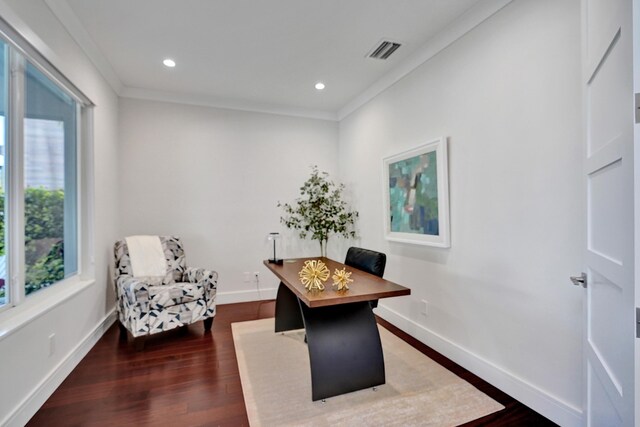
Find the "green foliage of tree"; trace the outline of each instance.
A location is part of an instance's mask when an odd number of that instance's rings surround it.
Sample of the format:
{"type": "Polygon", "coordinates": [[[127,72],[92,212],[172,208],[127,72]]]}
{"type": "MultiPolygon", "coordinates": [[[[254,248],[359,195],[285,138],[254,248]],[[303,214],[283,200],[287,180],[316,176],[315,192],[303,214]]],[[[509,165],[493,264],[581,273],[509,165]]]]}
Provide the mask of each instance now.
{"type": "MultiPolygon", "coordinates": [[[[64,278],[64,250],[63,246],[64,220],[64,190],[49,190],[42,188],[30,188],[25,189],[25,260],[26,264],[25,289],[27,294],[64,278]]],[[[5,255],[5,201],[4,192],[0,192],[0,255],[5,255]]]]}
{"type": "Polygon", "coordinates": [[[349,209],[347,204],[342,197],[345,186],[341,183],[337,184],[330,180],[328,172],[320,172],[316,166],[312,166],[312,172],[310,177],[300,188],[301,197],[297,198],[293,204],[278,202],[278,207],[282,207],[285,213],[280,220],[287,228],[299,231],[300,239],[310,236],[312,240],[319,240],[322,255],[326,257],[326,247],[329,237],[333,234],[342,236],[346,238],[353,238],[357,236],[355,229],[355,221],[359,215],[357,211],[349,209]]]}
{"type": "Polygon", "coordinates": [[[26,188],[25,193],[25,235],[28,240],[32,240],[56,237],[63,238],[64,190],[49,190],[42,188],[26,188]]]}
{"type": "Polygon", "coordinates": [[[27,266],[25,282],[25,292],[28,294],[43,287],[48,286],[64,278],[64,264],[63,243],[61,239],[53,245],[47,254],[41,257],[32,265],[27,266]]]}

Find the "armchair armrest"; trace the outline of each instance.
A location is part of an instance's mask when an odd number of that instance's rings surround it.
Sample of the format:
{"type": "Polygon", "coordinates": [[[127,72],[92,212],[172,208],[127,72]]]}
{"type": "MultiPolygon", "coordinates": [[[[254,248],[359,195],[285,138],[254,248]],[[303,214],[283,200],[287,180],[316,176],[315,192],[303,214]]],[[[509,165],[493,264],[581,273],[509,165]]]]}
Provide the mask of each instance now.
{"type": "Polygon", "coordinates": [[[122,296],[128,300],[130,305],[137,305],[135,304],[143,305],[149,303],[149,284],[147,281],[127,275],[121,275],[117,277],[116,282],[118,288],[118,292],[122,294],[122,296]]]}
{"type": "Polygon", "coordinates": [[[201,268],[196,268],[190,267],[185,270],[184,277],[187,282],[194,283],[199,283],[204,287],[207,300],[211,301],[215,297],[217,288],[218,272],[201,268]]]}

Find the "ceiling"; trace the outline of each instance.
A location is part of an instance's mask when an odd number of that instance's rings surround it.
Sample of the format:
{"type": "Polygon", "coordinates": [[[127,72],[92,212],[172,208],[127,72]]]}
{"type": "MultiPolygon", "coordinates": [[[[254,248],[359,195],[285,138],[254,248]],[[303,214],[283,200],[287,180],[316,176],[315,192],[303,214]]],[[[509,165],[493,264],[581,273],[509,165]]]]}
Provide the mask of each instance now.
{"type": "Polygon", "coordinates": [[[264,111],[283,112],[306,116],[336,119],[348,112],[350,107],[366,101],[366,94],[381,90],[428,58],[434,42],[443,43],[442,34],[450,33],[450,43],[508,2],[504,0],[327,0],[320,1],[286,0],[44,0],[120,95],[264,111]],[[401,42],[402,46],[386,61],[368,58],[367,53],[384,39],[401,42]],[[171,69],[162,65],[163,58],[176,60],[177,66],[171,69]],[[313,87],[320,80],[327,85],[322,92],[313,87]]]}

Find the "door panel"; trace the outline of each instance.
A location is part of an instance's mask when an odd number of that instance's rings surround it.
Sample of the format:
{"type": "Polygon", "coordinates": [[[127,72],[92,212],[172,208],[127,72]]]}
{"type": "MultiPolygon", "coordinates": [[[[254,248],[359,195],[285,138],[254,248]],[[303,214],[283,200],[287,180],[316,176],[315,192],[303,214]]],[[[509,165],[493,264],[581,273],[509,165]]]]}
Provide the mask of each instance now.
{"type": "Polygon", "coordinates": [[[633,102],[631,0],[583,0],[585,53],[584,68],[586,157],[584,162],[587,197],[587,241],[585,252],[587,279],[585,313],[584,355],[585,359],[585,424],[589,426],[634,426],[634,264],[633,109],[633,102]]]}
{"type": "Polygon", "coordinates": [[[586,65],[590,70],[594,70],[605,55],[611,42],[614,38],[620,27],[621,14],[624,13],[625,5],[623,0],[586,0],[583,1],[585,16],[585,25],[587,32],[585,33],[586,51],[586,65]]]}
{"type": "Polygon", "coordinates": [[[623,228],[623,212],[615,207],[625,203],[622,191],[610,191],[613,189],[622,187],[624,180],[624,172],[621,160],[617,160],[613,163],[595,171],[588,176],[588,208],[589,216],[588,220],[589,228],[588,237],[589,250],[621,266],[624,253],[624,234],[629,232],[623,228]],[[608,224],[603,228],[601,224],[608,224]]]}
{"type": "Polygon", "coordinates": [[[624,369],[625,367],[623,354],[610,349],[624,348],[624,338],[622,334],[609,332],[617,330],[624,320],[623,312],[618,311],[610,312],[609,307],[620,307],[624,305],[622,288],[591,268],[589,285],[591,288],[588,309],[592,316],[588,333],[589,344],[607,375],[618,394],[622,394],[621,378],[625,375],[624,369]]]}
{"type": "MultiPolygon", "coordinates": [[[[640,0],[633,0],[633,49],[633,59],[634,91],[636,94],[640,93],[640,0]]],[[[640,339],[635,338],[635,345],[635,420],[640,423],[640,339]]],[[[636,212],[640,212],[640,150],[634,151],[635,200],[636,212]]],[[[635,307],[640,307],[640,252],[635,252],[635,307]]],[[[635,231],[635,247],[640,249],[640,214],[637,213],[634,217],[635,231]]],[[[636,120],[634,128],[634,147],[640,147],[640,120],[636,120]]],[[[640,314],[636,319],[640,321],[640,314]]],[[[636,109],[640,106],[637,102],[636,109]]]]}
{"type": "Polygon", "coordinates": [[[609,426],[622,425],[622,420],[619,414],[610,398],[610,392],[604,389],[603,384],[593,370],[590,368],[589,375],[589,387],[591,391],[591,402],[590,402],[592,417],[589,425],[594,426],[609,426]]]}
{"type": "Polygon", "coordinates": [[[619,78],[618,71],[625,64],[624,51],[618,48],[619,39],[613,39],[608,52],[608,57],[601,64],[590,85],[588,96],[589,111],[588,132],[588,156],[592,155],[607,144],[624,129],[624,123],[628,115],[619,115],[619,109],[611,108],[612,104],[629,94],[625,92],[629,89],[628,84],[619,78]]]}

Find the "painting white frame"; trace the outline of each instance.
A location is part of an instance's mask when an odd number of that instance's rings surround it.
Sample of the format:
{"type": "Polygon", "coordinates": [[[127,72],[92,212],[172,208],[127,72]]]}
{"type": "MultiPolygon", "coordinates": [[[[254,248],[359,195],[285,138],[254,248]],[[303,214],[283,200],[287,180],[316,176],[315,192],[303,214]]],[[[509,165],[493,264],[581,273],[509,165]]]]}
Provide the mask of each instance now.
{"type": "Polygon", "coordinates": [[[444,136],[437,139],[427,142],[409,150],[383,158],[383,180],[384,234],[386,239],[390,241],[446,248],[450,247],[449,200],[448,171],[447,141],[444,136]],[[391,231],[391,210],[389,166],[395,163],[423,155],[435,151],[436,163],[437,196],[438,212],[438,235],[416,233],[391,231]]]}

